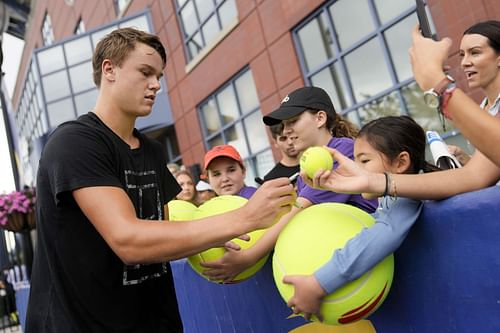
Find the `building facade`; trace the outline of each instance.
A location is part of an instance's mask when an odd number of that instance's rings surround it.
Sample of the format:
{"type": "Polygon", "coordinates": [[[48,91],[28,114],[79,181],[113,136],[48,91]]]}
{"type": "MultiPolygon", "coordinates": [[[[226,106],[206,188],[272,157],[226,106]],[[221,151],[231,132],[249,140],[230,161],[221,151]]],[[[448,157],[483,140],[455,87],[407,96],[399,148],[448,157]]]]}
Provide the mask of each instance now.
{"type": "MultiPolygon", "coordinates": [[[[415,83],[409,62],[408,49],[411,44],[410,30],[417,22],[415,1],[410,0],[105,0],[37,0],[33,5],[25,38],[26,42],[13,100],[20,144],[21,178],[24,183],[33,183],[40,150],[48,133],[59,124],[91,110],[97,94],[91,79],[91,54],[100,37],[116,27],[133,26],[158,34],[166,48],[168,59],[162,86],[163,98],[158,99],[152,116],[138,123],[139,129],[163,143],[171,161],[181,163],[198,171],[205,152],[215,145],[226,143],[234,145],[245,159],[248,183],[252,186],[254,177],[264,175],[280,157],[272,147],[270,134],[262,122],[262,116],[277,108],[288,92],[305,85],[321,86],[330,94],[338,113],[360,126],[370,120],[385,115],[407,114],[415,119],[427,130],[437,130],[451,142],[460,142],[460,138],[449,123],[444,131],[435,110],[430,109],[423,103],[422,92],[415,83]]],[[[452,69],[450,73],[477,102],[483,97],[479,91],[469,91],[459,65],[458,44],[463,31],[475,22],[499,18],[500,2],[496,0],[427,0],[427,7],[433,29],[439,38],[449,35],[454,41],[449,60],[452,69]]]]}

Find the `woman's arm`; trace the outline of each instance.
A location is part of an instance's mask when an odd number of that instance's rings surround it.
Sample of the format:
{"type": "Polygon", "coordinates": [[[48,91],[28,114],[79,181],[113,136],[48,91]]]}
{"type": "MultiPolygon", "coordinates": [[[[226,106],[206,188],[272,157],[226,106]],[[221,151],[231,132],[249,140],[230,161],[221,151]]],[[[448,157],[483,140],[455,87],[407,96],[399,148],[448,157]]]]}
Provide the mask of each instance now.
{"type": "MultiPolygon", "coordinates": [[[[463,168],[412,175],[400,174],[390,175],[394,182],[389,188],[389,193],[394,195],[419,199],[443,199],[451,196],[484,188],[495,184],[500,178],[500,169],[479,151],[476,151],[469,162],[463,168]]],[[[334,157],[338,162],[338,168],[332,171],[317,172],[313,180],[305,180],[312,186],[337,192],[352,193],[369,193],[375,195],[381,195],[385,190],[386,183],[384,174],[368,173],[349,159],[337,151],[331,150],[334,157]]]]}

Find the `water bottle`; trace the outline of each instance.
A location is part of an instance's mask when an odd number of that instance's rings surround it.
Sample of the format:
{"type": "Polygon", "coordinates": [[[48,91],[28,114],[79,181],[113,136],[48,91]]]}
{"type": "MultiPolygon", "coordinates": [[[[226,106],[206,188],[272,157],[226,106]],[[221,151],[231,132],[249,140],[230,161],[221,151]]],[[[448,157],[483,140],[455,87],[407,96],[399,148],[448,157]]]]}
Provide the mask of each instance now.
{"type": "Polygon", "coordinates": [[[449,151],[447,145],[444,141],[436,131],[427,131],[426,134],[427,141],[429,145],[430,151],[433,157],[435,165],[443,170],[450,169],[460,168],[462,166],[459,162],[449,151]]]}

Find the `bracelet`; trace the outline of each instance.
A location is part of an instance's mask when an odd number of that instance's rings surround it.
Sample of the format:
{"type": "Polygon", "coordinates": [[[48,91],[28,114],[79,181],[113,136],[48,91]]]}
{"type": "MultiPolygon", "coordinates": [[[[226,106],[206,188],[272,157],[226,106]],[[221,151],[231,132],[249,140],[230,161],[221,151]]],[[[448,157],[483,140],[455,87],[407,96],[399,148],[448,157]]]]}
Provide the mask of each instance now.
{"type": "Polygon", "coordinates": [[[397,197],[397,191],[396,182],[394,178],[392,177],[390,177],[392,190],[392,193],[391,198],[392,196],[395,200],[397,197]]]}
{"type": "Polygon", "coordinates": [[[382,196],[387,196],[389,189],[389,176],[387,172],[382,173],[384,174],[385,178],[385,189],[382,196]]]}
{"type": "Polygon", "coordinates": [[[452,117],[450,113],[448,112],[447,107],[452,96],[456,88],[457,87],[453,85],[453,86],[446,90],[445,91],[442,96],[442,101],[440,106],[440,110],[446,119],[451,120],[452,120],[452,117]]]}

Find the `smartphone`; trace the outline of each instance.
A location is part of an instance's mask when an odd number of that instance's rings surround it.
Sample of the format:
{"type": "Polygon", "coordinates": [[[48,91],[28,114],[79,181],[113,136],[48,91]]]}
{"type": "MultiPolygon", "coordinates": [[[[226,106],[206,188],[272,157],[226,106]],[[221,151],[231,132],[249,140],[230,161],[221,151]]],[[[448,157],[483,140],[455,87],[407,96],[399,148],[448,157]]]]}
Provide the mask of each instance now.
{"type": "Polygon", "coordinates": [[[432,38],[434,37],[431,31],[429,22],[427,16],[424,3],[423,0],[416,0],[417,18],[418,16],[419,25],[422,35],[427,38],[432,38]]]}

